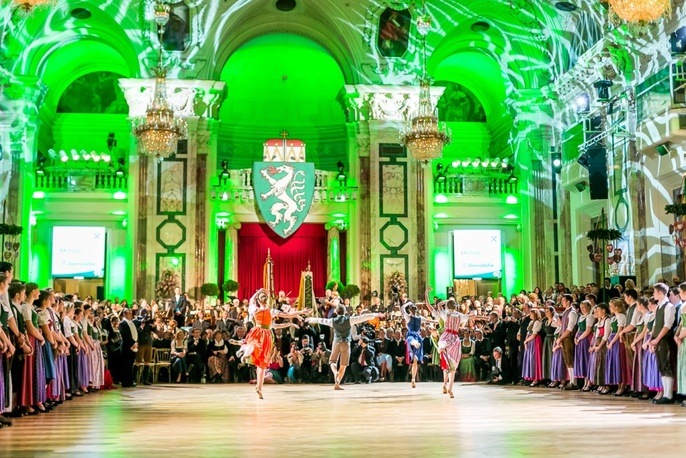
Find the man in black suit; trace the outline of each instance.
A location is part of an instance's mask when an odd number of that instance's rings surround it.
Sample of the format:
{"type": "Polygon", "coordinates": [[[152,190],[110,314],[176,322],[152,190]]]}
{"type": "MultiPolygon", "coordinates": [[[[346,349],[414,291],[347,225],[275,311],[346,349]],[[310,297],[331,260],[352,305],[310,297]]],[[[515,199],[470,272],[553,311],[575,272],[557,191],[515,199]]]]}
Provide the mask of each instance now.
{"type": "Polygon", "coordinates": [[[530,308],[529,304],[522,304],[522,318],[519,327],[518,332],[519,352],[517,364],[517,371],[514,376],[516,382],[521,379],[522,369],[523,356],[525,351],[525,342],[527,335],[528,327],[531,322],[531,320],[529,316],[530,312],[530,308]]]}
{"type": "Polygon", "coordinates": [[[393,357],[393,364],[392,373],[394,381],[404,381],[407,374],[406,355],[406,345],[405,340],[402,339],[402,334],[400,330],[396,330],[393,339],[388,346],[388,353],[393,357]]]}
{"type": "MultiPolygon", "coordinates": [[[[236,354],[240,349],[240,345],[233,344],[229,343],[228,363],[230,376],[238,383],[247,383],[250,379],[250,367],[246,364],[242,362],[236,354]]],[[[240,341],[245,338],[246,332],[244,327],[236,327],[236,340],[240,341]]],[[[278,331],[282,331],[279,328],[278,331]]]]}
{"type": "Polygon", "coordinates": [[[188,303],[187,302],[184,294],[181,294],[180,288],[176,286],[175,290],[175,295],[173,299],[174,314],[174,318],[177,323],[177,327],[180,328],[184,326],[188,303]]]}
{"type": "Polygon", "coordinates": [[[369,339],[365,336],[361,336],[357,345],[352,353],[351,359],[352,361],[351,370],[356,383],[364,382],[369,384],[378,379],[379,375],[378,370],[375,365],[375,353],[373,345],[369,345],[369,339]]]}
{"type": "Polygon", "coordinates": [[[515,308],[513,311],[513,315],[504,319],[504,324],[506,325],[507,335],[506,339],[507,345],[507,357],[506,355],[507,362],[510,367],[513,378],[518,366],[519,348],[519,342],[517,338],[519,330],[519,320],[521,316],[521,312],[515,308]]]}
{"type": "Polygon", "coordinates": [[[479,329],[475,329],[475,363],[477,371],[478,380],[483,381],[487,379],[490,368],[490,352],[488,340],[483,338],[483,332],[479,329]]]}
{"type": "Polygon", "coordinates": [[[490,317],[490,322],[488,326],[490,330],[490,340],[492,348],[499,347],[502,349],[506,349],[507,333],[507,323],[501,321],[498,312],[491,312],[490,317]]]}
{"type": "Polygon", "coordinates": [[[511,375],[511,369],[509,364],[503,359],[503,350],[499,347],[495,347],[493,350],[493,354],[490,359],[491,372],[488,378],[488,384],[505,385],[511,383],[512,380],[511,375]]]}
{"type": "Polygon", "coordinates": [[[207,342],[202,338],[200,329],[193,329],[192,334],[189,338],[187,344],[187,359],[190,375],[190,381],[193,383],[199,383],[205,370],[204,360],[207,347],[207,342]]]}
{"type": "Polygon", "coordinates": [[[226,310],[222,311],[222,315],[221,319],[217,320],[216,325],[216,329],[223,332],[228,332],[229,336],[233,336],[235,324],[235,321],[229,319],[229,311],[226,310]]]}
{"type": "Polygon", "coordinates": [[[137,330],[134,324],[131,320],[132,316],[132,311],[128,308],[122,310],[122,320],[119,325],[119,329],[122,340],[121,349],[121,381],[124,388],[136,386],[133,377],[133,369],[136,353],[138,350],[138,335],[137,330]]]}

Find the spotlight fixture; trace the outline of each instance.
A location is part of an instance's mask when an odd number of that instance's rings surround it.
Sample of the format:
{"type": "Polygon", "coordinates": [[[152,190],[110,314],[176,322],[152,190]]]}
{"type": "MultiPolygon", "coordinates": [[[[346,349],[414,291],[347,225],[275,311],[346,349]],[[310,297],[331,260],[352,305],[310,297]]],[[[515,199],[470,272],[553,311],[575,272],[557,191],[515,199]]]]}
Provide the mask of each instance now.
{"type": "Polygon", "coordinates": [[[610,99],[610,92],[609,88],[613,85],[612,81],[606,80],[601,80],[594,83],[594,87],[596,88],[597,92],[598,100],[602,102],[608,102],[610,99]]]}
{"type": "Polygon", "coordinates": [[[37,156],[37,163],[36,172],[35,170],[36,175],[42,176],[45,174],[44,165],[47,160],[43,154],[39,153],[37,156]]]}
{"type": "Polygon", "coordinates": [[[230,175],[230,173],[228,169],[228,160],[222,160],[221,163],[221,169],[222,169],[219,175],[220,179],[228,179],[230,175]]]}
{"type": "Polygon", "coordinates": [[[588,114],[590,111],[590,96],[586,93],[581,93],[577,98],[575,102],[577,114],[588,114]]]}
{"type": "Polygon", "coordinates": [[[126,163],[125,159],[123,158],[119,158],[117,162],[118,162],[119,166],[116,172],[115,172],[117,176],[122,176],[125,174],[124,167],[126,163]]]}
{"type": "Polygon", "coordinates": [[[337,164],[338,172],[337,177],[336,177],[339,182],[343,183],[347,180],[347,176],[344,171],[344,165],[342,161],[338,161],[337,164]]]}
{"type": "Polygon", "coordinates": [[[559,174],[561,171],[562,160],[561,159],[561,154],[558,152],[552,152],[551,157],[552,167],[554,172],[559,174]]]}
{"type": "Polygon", "coordinates": [[[440,183],[445,182],[447,178],[445,172],[445,170],[444,165],[439,163],[436,167],[436,172],[437,172],[435,180],[440,183]]]}
{"type": "Polygon", "coordinates": [[[509,183],[514,183],[518,182],[518,178],[515,174],[513,169],[510,174],[508,179],[509,183]]]}
{"type": "Polygon", "coordinates": [[[68,155],[67,154],[64,150],[60,150],[59,155],[61,161],[63,162],[67,162],[69,159],[68,155]]]}
{"type": "Polygon", "coordinates": [[[117,142],[115,138],[115,133],[112,132],[108,134],[107,143],[108,150],[111,152],[117,145],[117,142]]]}
{"type": "Polygon", "coordinates": [[[80,157],[76,149],[72,149],[71,152],[71,156],[72,160],[77,161],[78,161],[80,157]]]}

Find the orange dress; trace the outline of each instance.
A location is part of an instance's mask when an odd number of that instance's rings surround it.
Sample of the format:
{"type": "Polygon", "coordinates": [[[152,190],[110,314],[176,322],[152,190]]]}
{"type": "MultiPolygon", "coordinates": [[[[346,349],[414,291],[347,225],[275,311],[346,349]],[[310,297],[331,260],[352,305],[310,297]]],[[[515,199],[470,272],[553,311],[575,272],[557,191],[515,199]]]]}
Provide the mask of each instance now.
{"type": "Polygon", "coordinates": [[[254,317],[256,324],[246,336],[243,347],[247,349],[252,349],[250,356],[251,360],[250,363],[261,368],[267,368],[270,362],[270,357],[273,343],[272,340],[271,323],[272,317],[270,309],[259,309],[254,312],[254,317]]]}

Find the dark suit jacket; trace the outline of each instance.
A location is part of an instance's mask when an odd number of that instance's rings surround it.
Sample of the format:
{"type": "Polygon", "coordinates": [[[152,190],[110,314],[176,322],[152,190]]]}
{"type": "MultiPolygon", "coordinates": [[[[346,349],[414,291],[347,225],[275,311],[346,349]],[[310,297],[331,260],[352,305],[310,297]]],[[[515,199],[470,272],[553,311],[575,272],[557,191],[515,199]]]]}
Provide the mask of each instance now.
{"type": "MultiPolygon", "coordinates": [[[[405,340],[400,340],[400,342],[396,342],[394,338],[390,342],[388,346],[388,354],[395,358],[396,357],[405,357],[406,353],[406,347],[405,340]]],[[[395,365],[395,360],[394,363],[395,365]]]]}
{"type": "Polygon", "coordinates": [[[531,323],[531,319],[528,316],[523,319],[522,320],[519,326],[520,339],[519,343],[520,349],[520,351],[524,352],[524,342],[526,338],[529,324],[531,323]]]}
{"type": "Polygon", "coordinates": [[[497,384],[508,384],[512,382],[512,370],[509,363],[504,359],[506,358],[501,358],[501,366],[499,370],[496,366],[496,362],[495,358],[491,355],[489,363],[491,369],[491,373],[489,376],[489,383],[493,377],[499,375],[503,378],[498,382],[494,382],[497,384]]]}
{"type": "Polygon", "coordinates": [[[128,323],[123,320],[119,324],[119,330],[121,335],[122,341],[122,349],[129,350],[138,341],[133,339],[132,335],[131,330],[128,323]]]}
{"type": "Polygon", "coordinates": [[[475,356],[476,358],[480,358],[482,356],[489,356],[490,354],[490,347],[489,343],[487,339],[483,339],[480,341],[476,340],[474,341],[475,349],[475,356]]]}
{"type": "Polygon", "coordinates": [[[490,335],[491,345],[491,349],[496,347],[500,347],[504,352],[506,349],[506,343],[508,331],[507,327],[507,323],[502,321],[498,321],[497,325],[494,330],[494,324],[490,322],[489,327],[492,331],[490,335]]]}
{"type": "Polygon", "coordinates": [[[376,366],[375,357],[374,347],[371,345],[367,345],[367,347],[363,349],[361,346],[357,345],[354,349],[351,356],[351,363],[359,363],[359,360],[363,350],[364,351],[366,367],[369,366],[376,366]]]}

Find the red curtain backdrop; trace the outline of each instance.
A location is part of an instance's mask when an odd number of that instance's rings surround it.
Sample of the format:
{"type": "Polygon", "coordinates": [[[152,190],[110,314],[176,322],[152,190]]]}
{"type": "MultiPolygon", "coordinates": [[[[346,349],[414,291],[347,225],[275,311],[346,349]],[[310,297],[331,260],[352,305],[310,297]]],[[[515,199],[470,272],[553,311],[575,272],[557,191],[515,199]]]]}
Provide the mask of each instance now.
{"type": "Polygon", "coordinates": [[[301,272],[305,270],[309,262],[313,275],[315,296],[323,296],[326,283],[327,255],[327,232],[322,224],[303,224],[289,239],[284,239],[275,234],[267,224],[251,223],[242,223],[241,227],[238,232],[238,271],[239,299],[249,298],[257,290],[263,287],[263,267],[269,249],[274,263],[274,282],[276,290],[275,294],[280,290],[290,294],[290,299],[296,298],[299,292],[301,272]]]}

